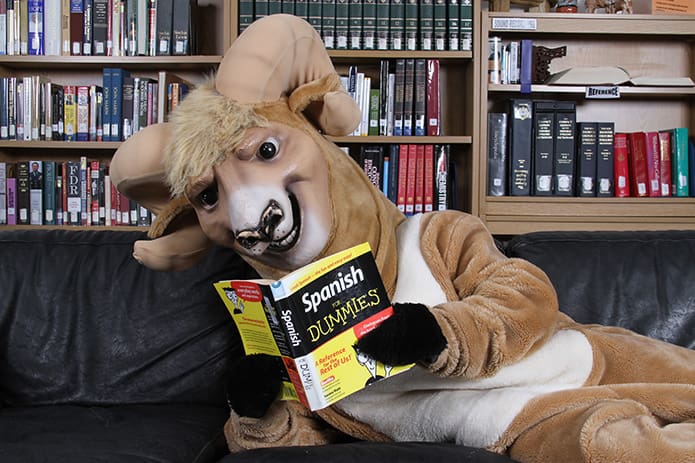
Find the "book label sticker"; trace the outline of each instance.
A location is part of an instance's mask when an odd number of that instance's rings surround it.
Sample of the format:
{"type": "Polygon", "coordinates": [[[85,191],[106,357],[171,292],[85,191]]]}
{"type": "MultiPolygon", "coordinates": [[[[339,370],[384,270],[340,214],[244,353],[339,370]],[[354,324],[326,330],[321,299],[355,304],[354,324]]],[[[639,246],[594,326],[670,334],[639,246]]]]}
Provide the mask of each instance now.
{"type": "Polygon", "coordinates": [[[537,30],[537,22],[535,18],[492,18],[492,30],[506,29],[509,30],[537,30]]]}

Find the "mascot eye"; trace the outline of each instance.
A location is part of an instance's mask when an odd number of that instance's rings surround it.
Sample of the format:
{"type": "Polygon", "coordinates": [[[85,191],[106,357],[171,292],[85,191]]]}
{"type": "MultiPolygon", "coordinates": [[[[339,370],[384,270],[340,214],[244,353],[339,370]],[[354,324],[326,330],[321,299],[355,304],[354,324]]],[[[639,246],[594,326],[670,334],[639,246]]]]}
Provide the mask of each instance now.
{"type": "Polygon", "coordinates": [[[269,160],[275,157],[277,153],[278,149],[278,145],[277,141],[273,140],[268,140],[263,142],[259,148],[258,153],[261,158],[265,160],[269,160]]]}
{"type": "Polygon", "coordinates": [[[211,185],[204,190],[198,195],[198,199],[202,205],[208,207],[213,206],[217,203],[218,199],[218,191],[216,185],[211,185]]]}

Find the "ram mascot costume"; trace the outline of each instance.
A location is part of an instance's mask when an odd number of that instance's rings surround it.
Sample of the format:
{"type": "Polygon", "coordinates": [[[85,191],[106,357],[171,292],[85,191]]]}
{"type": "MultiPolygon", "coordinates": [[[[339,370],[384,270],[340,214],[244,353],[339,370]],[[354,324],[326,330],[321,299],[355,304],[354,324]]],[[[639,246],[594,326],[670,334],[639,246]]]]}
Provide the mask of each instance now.
{"type": "Polygon", "coordinates": [[[276,401],[281,378],[264,356],[246,356],[232,368],[229,397],[232,410],[224,429],[230,451],[261,447],[331,443],[340,432],[362,440],[453,442],[506,454],[521,462],[695,462],[695,352],[613,327],[580,325],[559,311],[557,298],[548,276],[529,262],[504,256],[479,218],[453,209],[405,217],[369,180],[355,161],[325,137],[349,134],[359,121],[359,110],[344,89],[319,36],[308,23],[291,15],[273,15],[256,21],[239,36],[222,60],[217,73],[188,94],[166,123],[147,127],[122,144],[112,160],[111,175],[119,190],[157,214],[148,239],[134,243],[134,257],[151,269],[175,270],[193,266],[213,243],[233,249],[263,277],[276,279],[315,260],[368,240],[394,307],[394,315],[361,339],[356,347],[388,365],[418,363],[414,369],[370,386],[318,412],[310,412],[296,402],[276,401]]]}

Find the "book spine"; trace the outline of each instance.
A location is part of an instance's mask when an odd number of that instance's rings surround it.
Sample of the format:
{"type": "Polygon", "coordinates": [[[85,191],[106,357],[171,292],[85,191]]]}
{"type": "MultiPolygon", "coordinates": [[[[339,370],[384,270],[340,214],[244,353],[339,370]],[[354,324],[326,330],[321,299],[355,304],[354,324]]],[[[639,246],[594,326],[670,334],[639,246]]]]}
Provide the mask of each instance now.
{"type": "Polygon", "coordinates": [[[614,177],[615,197],[629,197],[630,195],[629,168],[627,141],[627,133],[617,132],[614,135],[614,177]]]}
{"type": "Polygon", "coordinates": [[[30,219],[29,215],[30,201],[29,174],[29,161],[19,161],[16,165],[17,198],[17,224],[30,224],[30,219]]]}
{"type": "Polygon", "coordinates": [[[76,107],[76,137],[77,141],[89,141],[89,99],[90,101],[89,92],[90,91],[89,86],[80,85],[76,87],[76,96],[77,100],[76,107]]]}
{"type": "Polygon", "coordinates": [[[37,160],[29,161],[29,223],[32,225],[43,225],[43,212],[44,208],[43,203],[43,162],[37,160]]]}
{"type": "Polygon", "coordinates": [[[689,181],[688,158],[688,128],[682,127],[671,129],[671,145],[672,153],[671,157],[672,167],[672,194],[675,196],[684,197],[689,195],[689,181]]]}
{"type": "Polygon", "coordinates": [[[404,107],[405,87],[406,83],[405,78],[405,68],[406,66],[405,59],[396,59],[395,68],[395,85],[394,106],[393,117],[394,121],[393,125],[394,127],[393,136],[400,136],[404,135],[403,126],[404,128],[404,107]]]}
{"type": "Polygon", "coordinates": [[[434,0],[419,0],[419,19],[418,23],[419,35],[418,45],[420,50],[431,51],[434,47],[433,38],[434,40],[434,0]]]}
{"type": "Polygon", "coordinates": [[[380,97],[379,106],[379,129],[378,134],[384,137],[387,133],[387,115],[389,110],[388,106],[389,90],[388,86],[389,60],[380,60],[379,85],[379,93],[380,97]]]}
{"type": "Polygon", "coordinates": [[[75,85],[66,85],[63,87],[64,91],[64,101],[63,105],[64,109],[64,141],[76,141],[77,117],[77,90],[75,85]]]}
{"type": "Polygon", "coordinates": [[[648,196],[648,184],[646,144],[646,136],[645,132],[631,132],[627,134],[627,145],[630,188],[632,196],[643,197],[648,196]]]}
{"type": "Polygon", "coordinates": [[[577,161],[577,183],[576,187],[578,196],[587,197],[591,197],[596,196],[597,145],[598,141],[598,128],[596,122],[577,122],[577,134],[578,138],[577,149],[578,158],[577,161]]]}
{"type": "Polygon", "coordinates": [[[447,50],[448,41],[447,36],[447,0],[434,0],[433,13],[433,48],[437,51],[443,51],[447,50]]]}
{"type": "Polygon", "coordinates": [[[121,68],[112,68],[111,81],[111,141],[121,141],[123,140],[120,128],[122,122],[123,108],[123,96],[122,94],[124,78],[129,75],[129,72],[121,68]]]}
{"type": "Polygon", "coordinates": [[[28,49],[29,55],[45,55],[44,44],[44,0],[28,0],[28,49]]]}
{"type": "Polygon", "coordinates": [[[648,188],[648,196],[653,197],[661,197],[660,174],[660,152],[658,134],[656,131],[648,131],[645,133],[646,141],[646,149],[648,188]]]}
{"type": "Polygon", "coordinates": [[[509,172],[510,176],[509,187],[511,196],[528,196],[531,190],[530,185],[531,153],[531,141],[533,120],[532,118],[533,114],[532,101],[528,99],[513,99],[511,102],[511,108],[508,122],[510,126],[509,141],[510,150],[509,155],[510,163],[509,172]]]}
{"type": "Polygon", "coordinates": [[[240,34],[253,22],[254,18],[254,0],[239,0],[238,4],[239,14],[239,18],[238,33],[240,34]]]}
{"type": "Polygon", "coordinates": [[[0,225],[7,224],[7,171],[7,163],[3,161],[0,161],[0,225]]]}
{"type": "Polygon", "coordinates": [[[100,179],[100,165],[99,161],[89,161],[89,179],[88,186],[89,184],[88,207],[88,212],[91,216],[91,225],[98,225],[100,220],[100,208],[101,210],[100,201],[99,185],[100,179]]]}
{"type": "Polygon", "coordinates": [[[336,0],[323,0],[322,3],[321,28],[321,34],[324,44],[327,49],[332,49],[336,48],[336,0]]]}
{"type": "Polygon", "coordinates": [[[440,210],[438,211],[449,209],[450,205],[449,196],[450,198],[449,185],[449,149],[448,145],[435,145],[435,187],[436,205],[435,210],[440,210]]]}
{"type": "Polygon", "coordinates": [[[459,51],[471,51],[473,43],[473,9],[472,0],[460,0],[459,11],[459,36],[460,40],[459,51]]]}
{"type": "Polygon", "coordinates": [[[9,84],[10,82],[8,77],[2,77],[0,80],[0,139],[5,140],[9,139],[9,95],[10,89],[9,84]]]}
{"type": "Polygon", "coordinates": [[[402,213],[406,212],[407,181],[408,174],[409,152],[407,144],[399,144],[398,161],[398,169],[397,176],[398,180],[397,187],[397,198],[396,203],[397,207],[402,213]]]}
{"type": "Polygon", "coordinates": [[[431,143],[424,146],[424,177],[423,175],[424,184],[423,213],[432,212],[434,209],[434,147],[431,143]]]}
{"type": "Polygon", "coordinates": [[[507,193],[507,135],[508,128],[507,121],[507,113],[492,112],[488,114],[488,150],[487,173],[487,194],[490,196],[505,196],[507,193]]]}
{"type": "Polygon", "coordinates": [[[362,49],[368,50],[372,50],[376,49],[377,11],[376,13],[377,5],[376,0],[363,0],[363,14],[362,49]]]}
{"type": "Polygon", "coordinates": [[[149,51],[149,0],[135,0],[137,3],[136,29],[137,33],[137,55],[147,55],[149,51]]]}
{"type": "Polygon", "coordinates": [[[574,102],[556,102],[555,127],[555,141],[553,194],[559,196],[575,196],[575,191],[574,172],[575,168],[576,122],[576,108],[574,102]]]}
{"type": "Polygon", "coordinates": [[[597,181],[597,196],[602,197],[611,197],[615,195],[614,184],[614,122],[598,122],[597,125],[598,138],[597,143],[597,167],[596,171],[597,181]]]}
{"type": "Polygon", "coordinates": [[[21,55],[28,55],[29,51],[28,17],[28,0],[15,0],[15,10],[19,10],[18,22],[15,26],[15,29],[19,31],[19,49],[21,55]]]}
{"type": "Polygon", "coordinates": [[[403,136],[410,136],[414,134],[414,125],[413,121],[414,109],[414,101],[415,91],[414,93],[415,68],[414,59],[406,59],[405,62],[404,87],[402,121],[403,119],[403,136]]]}
{"type": "Polygon", "coordinates": [[[410,51],[414,51],[418,49],[418,33],[419,29],[418,6],[418,0],[404,0],[404,27],[405,49],[410,51]]]}
{"type": "Polygon", "coordinates": [[[64,223],[71,225],[79,225],[82,223],[81,218],[81,199],[80,164],[78,161],[67,161],[65,164],[65,174],[63,177],[63,184],[65,200],[64,207],[64,223]]]}
{"type": "Polygon", "coordinates": [[[138,6],[136,0],[130,0],[125,2],[125,13],[124,17],[125,23],[125,31],[126,47],[125,51],[128,56],[138,56],[137,45],[137,20],[138,6]]]}
{"type": "Polygon", "coordinates": [[[348,31],[349,41],[349,49],[358,50],[362,48],[362,15],[363,5],[362,0],[348,0],[349,6],[349,27],[348,31]]]}
{"type": "Polygon", "coordinates": [[[459,0],[447,0],[447,41],[448,50],[454,51],[458,51],[461,45],[460,34],[460,16],[459,0]]]}
{"type": "Polygon", "coordinates": [[[89,88],[89,141],[102,141],[103,131],[102,125],[100,117],[102,109],[102,87],[97,85],[91,85],[89,88]]]}
{"type": "Polygon", "coordinates": [[[82,0],[70,0],[70,21],[69,25],[70,37],[70,55],[82,55],[83,31],[84,17],[83,2],[82,0]]]}
{"type": "Polygon", "coordinates": [[[441,98],[440,89],[439,70],[440,64],[438,59],[428,59],[426,65],[427,66],[426,73],[426,104],[427,136],[437,136],[441,135],[441,98]]]}
{"type": "Polygon", "coordinates": [[[171,55],[172,26],[173,0],[157,0],[156,25],[156,38],[157,42],[156,53],[158,55],[171,55]]]}
{"type": "Polygon", "coordinates": [[[426,99],[427,95],[427,78],[426,59],[416,59],[414,65],[414,86],[413,119],[414,129],[413,134],[417,136],[424,136],[426,133],[426,109],[427,103],[426,99]]]}
{"type": "Polygon", "coordinates": [[[376,88],[372,88],[370,91],[369,100],[369,120],[368,135],[373,136],[379,136],[379,124],[380,120],[379,116],[380,100],[380,89],[376,88]]]}
{"type": "Polygon", "coordinates": [[[8,77],[7,94],[7,103],[8,125],[8,139],[16,139],[17,135],[16,131],[17,127],[16,111],[17,83],[17,77],[8,77]]]}
{"type": "Polygon", "coordinates": [[[133,133],[134,96],[135,86],[135,78],[128,76],[124,76],[123,81],[121,95],[122,93],[122,131],[121,131],[123,140],[128,139],[133,133]]]}
{"type": "Polygon", "coordinates": [[[7,51],[7,5],[4,0],[0,0],[0,55],[4,55],[8,54],[7,51]]]}
{"type": "Polygon", "coordinates": [[[424,145],[420,144],[415,145],[416,151],[415,186],[414,211],[415,214],[422,213],[424,210],[425,168],[425,158],[424,145]]]}
{"type": "Polygon", "coordinates": [[[19,55],[19,50],[15,46],[15,39],[16,33],[15,28],[16,16],[16,12],[14,8],[14,0],[7,0],[6,5],[6,55],[19,55]]]}
{"type": "Polygon", "coordinates": [[[43,200],[44,212],[43,223],[47,225],[56,225],[56,161],[43,161],[43,176],[44,180],[43,189],[43,200]]]}
{"type": "Polygon", "coordinates": [[[17,179],[14,177],[10,177],[9,174],[6,180],[7,194],[7,225],[13,225],[17,224],[17,179]]]}
{"type": "Polygon", "coordinates": [[[403,50],[405,47],[405,7],[404,0],[391,0],[390,9],[389,43],[391,50],[403,50]]]}
{"type": "Polygon", "coordinates": [[[658,131],[659,143],[660,165],[660,187],[662,196],[672,196],[672,180],[671,143],[671,134],[667,131],[658,131]]]}
{"type": "Polygon", "coordinates": [[[111,115],[112,111],[111,108],[112,100],[111,96],[112,88],[112,78],[113,68],[104,68],[102,75],[102,87],[103,97],[102,112],[103,134],[103,141],[112,141],[111,132],[111,115]]]}
{"type": "Polygon", "coordinates": [[[405,210],[406,216],[412,216],[415,211],[415,198],[417,175],[417,146],[413,144],[407,144],[407,166],[406,187],[405,210]]]}
{"type": "Polygon", "coordinates": [[[83,55],[92,55],[93,53],[93,0],[83,0],[83,9],[82,52],[83,55]]]}
{"type": "Polygon", "coordinates": [[[379,50],[389,50],[389,45],[390,0],[376,0],[376,48],[379,50]]]}
{"type": "Polygon", "coordinates": [[[347,49],[349,41],[349,31],[350,15],[349,17],[350,6],[348,0],[336,0],[336,24],[335,28],[336,40],[336,49],[347,49]]]}
{"type": "MultiPolygon", "coordinates": [[[[322,0],[308,0],[308,21],[320,36],[322,36],[322,0]]],[[[273,10],[275,5],[282,6],[274,0],[269,0],[269,14],[273,14],[273,10]]]]}
{"type": "Polygon", "coordinates": [[[108,6],[108,0],[94,0],[93,5],[92,38],[93,37],[93,55],[103,56],[106,55],[107,29],[108,25],[108,15],[109,11],[108,6]]]}
{"type": "Polygon", "coordinates": [[[555,106],[553,101],[539,101],[534,103],[533,126],[533,157],[532,161],[533,181],[533,194],[539,196],[547,196],[553,193],[552,187],[555,135],[554,137],[555,123],[555,106]]]}

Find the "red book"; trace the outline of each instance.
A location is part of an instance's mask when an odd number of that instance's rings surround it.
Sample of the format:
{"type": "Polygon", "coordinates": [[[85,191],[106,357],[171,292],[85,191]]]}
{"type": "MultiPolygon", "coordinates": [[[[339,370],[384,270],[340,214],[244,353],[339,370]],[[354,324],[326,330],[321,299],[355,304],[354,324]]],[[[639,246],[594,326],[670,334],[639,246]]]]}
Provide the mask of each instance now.
{"type": "Polygon", "coordinates": [[[422,213],[424,209],[424,145],[416,145],[416,169],[415,173],[416,177],[415,182],[415,192],[414,213],[422,213]]]}
{"type": "Polygon", "coordinates": [[[84,18],[83,2],[80,0],[70,0],[70,24],[69,28],[70,32],[70,55],[82,55],[83,40],[84,18]]]}
{"type": "Polygon", "coordinates": [[[434,146],[430,144],[424,146],[424,200],[424,212],[431,212],[434,208],[434,146]]]}
{"type": "Polygon", "coordinates": [[[409,144],[407,150],[408,154],[407,161],[406,197],[405,208],[406,216],[412,216],[414,213],[417,171],[417,154],[416,156],[417,149],[415,144],[409,144]]]}
{"type": "Polygon", "coordinates": [[[428,59],[426,65],[427,66],[426,73],[426,134],[429,136],[439,136],[441,133],[441,108],[439,78],[439,59],[428,59]]]}
{"type": "Polygon", "coordinates": [[[647,165],[648,187],[648,196],[653,197],[661,197],[660,176],[660,151],[658,133],[654,131],[648,131],[646,134],[646,151],[647,165]]]}
{"type": "Polygon", "coordinates": [[[120,214],[119,193],[115,185],[111,181],[110,186],[110,209],[109,213],[111,217],[111,225],[120,225],[120,214]]]}
{"type": "Polygon", "coordinates": [[[626,197],[630,196],[629,169],[627,143],[627,134],[625,133],[616,132],[614,136],[614,168],[615,190],[615,197],[626,197]]]}
{"type": "Polygon", "coordinates": [[[130,208],[130,200],[121,193],[118,193],[118,201],[120,212],[120,224],[125,225],[131,225],[130,208]]]}
{"type": "Polygon", "coordinates": [[[100,182],[100,165],[99,161],[90,161],[90,187],[89,187],[91,202],[90,200],[91,223],[93,225],[99,225],[100,211],[99,180],[100,182]]]}
{"type": "Polygon", "coordinates": [[[406,207],[407,172],[408,160],[408,145],[402,143],[399,147],[398,165],[397,176],[398,174],[397,197],[396,205],[401,212],[405,213],[406,207]]]}
{"type": "Polygon", "coordinates": [[[648,196],[648,183],[649,181],[647,169],[647,149],[646,132],[631,132],[627,134],[627,145],[630,185],[631,195],[637,197],[644,197],[648,196]]]}
{"type": "Polygon", "coordinates": [[[671,160],[671,135],[669,131],[660,131],[658,134],[659,141],[660,165],[660,178],[661,196],[672,196],[672,182],[671,171],[672,167],[671,160]]]}

